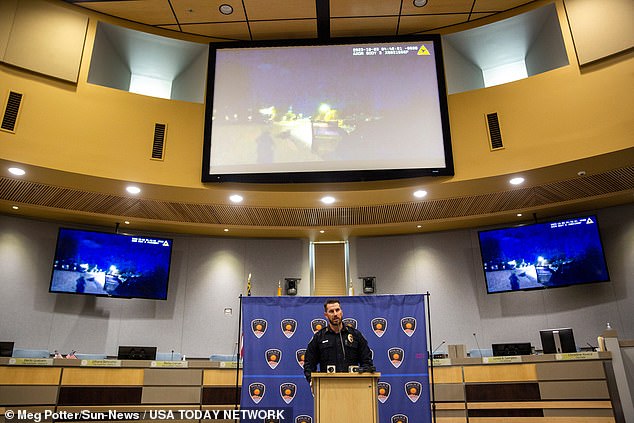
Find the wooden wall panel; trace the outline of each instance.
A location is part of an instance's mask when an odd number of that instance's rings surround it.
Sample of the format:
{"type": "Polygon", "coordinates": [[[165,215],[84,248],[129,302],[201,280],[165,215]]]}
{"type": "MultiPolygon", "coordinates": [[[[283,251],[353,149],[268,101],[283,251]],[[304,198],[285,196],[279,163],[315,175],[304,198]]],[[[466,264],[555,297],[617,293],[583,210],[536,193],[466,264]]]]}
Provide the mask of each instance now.
{"type": "Polygon", "coordinates": [[[15,384],[22,385],[58,385],[60,380],[61,368],[43,367],[2,366],[0,369],[0,385],[11,385],[15,384]]]}
{"type": "Polygon", "coordinates": [[[144,379],[143,383],[145,386],[156,385],[194,385],[199,386],[202,382],[202,369],[145,369],[144,374],[144,379]]]}
{"type": "Polygon", "coordinates": [[[97,386],[101,385],[122,386],[142,386],[144,378],[144,369],[96,368],[65,368],[62,377],[61,385],[72,385],[97,386]]]}
{"type": "MultiPolygon", "coordinates": [[[[203,386],[235,386],[236,382],[236,376],[235,369],[231,370],[212,369],[205,369],[203,375],[203,386]]],[[[239,382],[241,385],[242,377],[242,370],[240,370],[239,378],[239,382]]]]}
{"type": "Polygon", "coordinates": [[[345,244],[341,243],[331,244],[320,244],[316,243],[314,246],[314,291],[313,295],[322,296],[341,296],[346,294],[345,251],[345,244]]]}
{"type": "Polygon", "coordinates": [[[60,386],[58,405],[132,405],[141,403],[142,387],[74,387],[60,386]]]}
{"type": "Polygon", "coordinates": [[[187,387],[179,386],[175,387],[169,386],[164,386],[160,387],[144,387],[143,389],[141,401],[144,404],[200,404],[201,396],[201,390],[200,386],[192,387],[187,387]]]}
{"type": "Polygon", "coordinates": [[[548,362],[536,364],[536,372],[538,380],[566,380],[591,379],[605,379],[606,375],[603,367],[603,363],[599,361],[573,361],[569,362],[548,362]]]}
{"type": "Polygon", "coordinates": [[[464,366],[464,379],[466,383],[479,382],[495,382],[518,381],[536,381],[537,379],[535,364],[503,364],[499,365],[464,366]]]}
{"type": "Polygon", "coordinates": [[[591,400],[606,399],[610,398],[606,381],[603,380],[599,381],[589,380],[591,381],[572,381],[550,382],[539,382],[539,386],[542,399],[556,400],[561,399],[587,399],[591,400]]]}
{"type": "Polygon", "coordinates": [[[0,388],[0,404],[9,406],[18,405],[55,405],[57,400],[58,386],[4,386],[0,388]]]}

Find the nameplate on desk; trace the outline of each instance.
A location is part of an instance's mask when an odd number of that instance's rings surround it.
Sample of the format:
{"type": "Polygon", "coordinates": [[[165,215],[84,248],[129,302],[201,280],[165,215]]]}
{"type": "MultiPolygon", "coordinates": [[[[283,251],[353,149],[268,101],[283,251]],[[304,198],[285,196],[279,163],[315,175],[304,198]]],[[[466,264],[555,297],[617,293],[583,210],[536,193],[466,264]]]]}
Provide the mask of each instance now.
{"type": "Polygon", "coordinates": [[[450,358],[442,358],[438,359],[433,359],[433,365],[436,366],[448,366],[452,364],[452,362],[450,358]]]}
{"type": "Polygon", "coordinates": [[[521,363],[522,361],[522,357],[520,356],[496,356],[494,357],[482,357],[482,362],[486,364],[503,363],[521,363]]]}
{"type": "Polygon", "coordinates": [[[41,358],[10,358],[8,364],[13,365],[21,365],[42,366],[53,366],[53,359],[41,358]]]}
{"type": "Polygon", "coordinates": [[[233,361],[223,361],[219,362],[219,367],[224,368],[236,368],[237,366],[237,362],[233,361]]]}
{"type": "Polygon", "coordinates": [[[188,361],[152,361],[150,365],[151,367],[168,368],[188,368],[188,361]]]}
{"type": "Polygon", "coordinates": [[[81,360],[80,364],[81,366],[92,367],[121,367],[121,360],[96,359],[92,360],[81,360]]]}
{"type": "Polygon", "coordinates": [[[587,352],[565,353],[555,354],[555,360],[573,360],[594,359],[599,359],[599,352],[591,352],[589,351],[587,352]]]}

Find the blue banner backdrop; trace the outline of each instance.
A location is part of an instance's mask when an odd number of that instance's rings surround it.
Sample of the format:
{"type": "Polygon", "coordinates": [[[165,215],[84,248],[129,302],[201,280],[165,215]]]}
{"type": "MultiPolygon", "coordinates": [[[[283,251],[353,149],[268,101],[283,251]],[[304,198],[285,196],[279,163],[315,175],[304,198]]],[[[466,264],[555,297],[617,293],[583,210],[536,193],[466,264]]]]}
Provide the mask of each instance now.
{"type": "MultiPolygon", "coordinates": [[[[244,350],[241,407],[266,409],[290,407],[293,411],[293,423],[313,423],[313,397],[308,383],[303,376],[303,353],[314,332],[326,324],[323,305],[327,297],[285,297],[243,297],[242,304],[244,350]]],[[[377,395],[379,403],[380,423],[431,423],[429,383],[427,360],[427,339],[424,300],[424,295],[375,295],[371,296],[340,296],[344,323],[354,325],[366,338],[372,351],[377,372],[381,373],[377,395]]],[[[343,393],[342,402],[347,397],[343,393]]]]}

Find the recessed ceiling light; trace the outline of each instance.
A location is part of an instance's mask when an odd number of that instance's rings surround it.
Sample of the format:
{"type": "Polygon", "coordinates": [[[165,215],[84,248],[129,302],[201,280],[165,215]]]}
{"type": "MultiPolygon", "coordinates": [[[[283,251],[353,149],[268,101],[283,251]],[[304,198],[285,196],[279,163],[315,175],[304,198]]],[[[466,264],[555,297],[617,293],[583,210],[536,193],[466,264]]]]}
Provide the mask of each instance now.
{"type": "Polygon", "coordinates": [[[233,13],[233,8],[231,5],[227,4],[223,4],[219,6],[219,11],[224,15],[229,15],[233,13]]]}
{"type": "Polygon", "coordinates": [[[414,6],[418,7],[422,7],[426,5],[428,2],[428,0],[413,0],[413,2],[414,6]]]}
{"type": "Polygon", "coordinates": [[[234,194],[229,197],[229,199],[234,203],[239,203],[243,201],[243,197],[242,196],[237,194],[234,194]]]}
{"type": "Polygon", "coordinates": [[[420,225],[417,225],[417,228],[422,228],[422,225],[418,224],[420,225]]]}
{"type": "Polygon", "coordinates": [[[223,229],[224,232],[228,232],[229,230],[230,229],[227,228],[223,229]]]}
{"type": "Polygon", "coordinates": [[[13,205],[12,208],[14,210],[19,210],[19,207],[15,205],[13,205]]]}
{"type": "Polygon", "coordinates": [[[581,170],[576,174],[581,177],[586,175],[586,171],[585,170],[581,170]]]}
{"type": "Polygon", "coordinates": [[[509,182],[513,185],[517,185],[522,184],[525,180],[524,178],[520,177],[514,177],[516,178],[512,178],[509,182]]]}
{"type": "Polygon", "coordinates": [[[125,223],[123,224],[129,225],[130,223],[131,222],[127,220],[123,222],[125,223]]]}
{"type": "Polygon", "coordinates": [[[517,213],[516,217],[517,215],[517,217],[521,217],[524,215],[521,213],[517,213]]]}
{"type": "Polygon", "coordinates": [[[127,192],[131,194],[138,194],[142,191],[141,190],[139,187],[135,186],[128,186],[126,189],[127,192]]]}
{"type": "Polygon", "coordinates": [[[335,198],[331,196],[326,196],[322,198],[321,197],[321,202],[325,204],[332,204],[335,202],[335,198]]]}
{"type": "Polygon", "coordinates": [[[422,198],[426,196],[427,195],[427,191],[423,190],[418,190],[413,193],[413,195],[417,198],[422,198]]]}
{"type": "Polygon", "coordinates": [[[22,176],[26,173],[23,169],[15,167],[12,167],[7,170],[12,174],[18,176],[22,176]]]}
{"type": "Polygon", "coordinates": [[[321,233],[321,234],[325,233],[325,230],[320,230],[319,233],[321,233]]]}

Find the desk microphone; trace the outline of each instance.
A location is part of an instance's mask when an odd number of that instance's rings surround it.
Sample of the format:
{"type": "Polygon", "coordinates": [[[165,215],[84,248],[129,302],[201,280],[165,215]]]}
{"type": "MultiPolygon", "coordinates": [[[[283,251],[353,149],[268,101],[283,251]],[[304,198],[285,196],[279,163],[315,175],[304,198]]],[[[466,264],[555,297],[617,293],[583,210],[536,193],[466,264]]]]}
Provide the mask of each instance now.
{"type": "Polygon", "coordinates": [[[434,353],[443,345],[446,343],[446,340],[442,340],[442,342],[434,348],[431,354],[433,358],[434,353]]]}
{"type": "Polygon", "coordinates": [[[478,349],[480,356],[481,359],[482,357],[482,350],[480,349],[476,334],[474,331],[473,336],[475,340],[476,344],[476,345],[478,349]]]}
{"type": "Polygon", "coordinates": [[[172,348],[171,353],[171,361],[174,361],[174,351],[172,348]]]}

